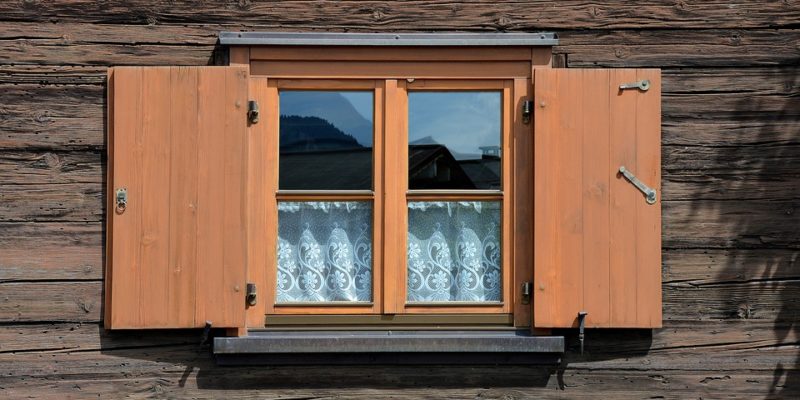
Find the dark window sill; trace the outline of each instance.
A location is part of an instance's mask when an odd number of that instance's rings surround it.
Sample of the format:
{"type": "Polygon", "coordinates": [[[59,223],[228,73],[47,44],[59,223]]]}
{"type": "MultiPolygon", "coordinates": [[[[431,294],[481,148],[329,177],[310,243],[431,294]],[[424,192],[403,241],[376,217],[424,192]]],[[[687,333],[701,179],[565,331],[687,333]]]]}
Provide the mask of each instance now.
{"type": "Polygon", "coordinates": [[[407,331],[384,330],[380,331],[251,331],[246,337],[215,337],[213,352],[219,365],[289,364],[459,364],[464,363],[487,364],[557,364],[564,349],[564,336],[532,336],[524,331],[407,331]]]}

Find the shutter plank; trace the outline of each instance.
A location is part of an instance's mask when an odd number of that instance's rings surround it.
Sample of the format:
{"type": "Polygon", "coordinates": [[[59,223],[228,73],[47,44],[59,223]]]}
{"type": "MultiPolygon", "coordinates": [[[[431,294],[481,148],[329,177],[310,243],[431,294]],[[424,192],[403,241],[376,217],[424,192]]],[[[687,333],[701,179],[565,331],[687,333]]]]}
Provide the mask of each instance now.
{"type": "Polygon", "coordinates": [[[583,95],[578,99],[582,104],[581,111],[575,115],[582,121],[583,145],[582,151],[583,159],[583,217],[583,279],[585,294],[584,301],[588,304],[606,305],[603,307],[596,307],[586,317],[586,323],[591,325],[609,320],[610,262],[610,251],[607,240],[610,230],[609,199],[609,186],[612,175],[605,168],[610,162],[609,146],[610,140],[610,100],[608,94],[609,74],[601,70],[583,70],[583,81],[597,82],[597,84],[585,85],[583,95]]]}
{"type": "Polygon", "coordinates": [[[141,190],[142,213],[141,214],[141,256],[140,317],[141,323],[148,326],[169,326],[167,307],[169,300],[169,271],[168,258],[169,246],[170,194],[169,187],[171,120],[170,81],[169,68],[153,68],[143,70],[141,162],[142,185],[141,190]]]}
{"type": "Polygon", "coordinates": [[[110,321],[106,320],[106,327],[115,327],[138,326],[140,322],[138,307],[140,294],[140,276],[141,206],[141,155],[142,87],[142,73],[141,69],[127,68],[115,70],[113,78],[114,97],[113,122],[113,178],[112,190],[106,195],[110,196],[108,215],[114,221],[111,227],[113,270],[107,275],[112,276],[110,290],[119,301],[111,301],[110,321]],[[125,218],[117,217],[115,209],[115,190],[126,186],[128,193],[128,204],[124,214],[125,218]]]}
{"type": "MultiPolygon", "coordinates": [[[[608,166],[608,174],[613,177],[611,181],[610,200],[611,229],[608,239],[610,243],[610,308],[611,326],[627,326],[632,323],[636,316],[637,282],[636,255],[637,248],[636,215],[637,203],[643,202],[642,194],[618,173],[619,167],[623,165],[635,174],[640,173],[636,160],[636,90],[619,91],[608,88],[611,99],[610,124],[610,162],[608,166]]],[[[635,70],[623,69],[610,71],[610,86],[633,82],[637,79],[635,70]]]]}
{"type": "MultiPolygon", "coordinates": [[[[198,298],[213,298],[221,295],[224,271],[224,222],[225,215],[224,206],[225,156],[224,149],[226,120],[222,115],[225,105],[225,71],[215,70],[200,75],[198,85],[198,190],[199,194],[198,205],[198,224],[197,229],[198,245],[197,294],[198,298]]],[[[224,315],[224,302],[220,299],[216,301],[198,301],[195,318],[198,324],[205,323],[205,316],[220,316],[224,315]]],[[[210,320],[215,325],[221,322],[210,320]]]]}
{"type": "Polygon", "coordinates": [[[171,155],[170,174],[170,205],[169,286],[170,300],[168,308],[170,321],[174,321],[178,326],[195,326],[196,277],[197,249],[197,218],[196,207],[198,192],[198,178],[196,174],[186,174],[186,171],[197,171],[197,153],[198,139],[195,133],[198,129],[197,112],[198,70],[193,68],[171,68],[171,77],[170,98],[173,99],[170,150],[171,155]]]}
{"type": "Polygon", "coordinates": [[[642,193],[617,172],[622,164],[649,186],[659,189],[660,175],[660,71],[654,70],[551,69],[535,71],[534,230],[534,328],[575,327],[579,311],[587,311],[586,327],[657,327],[661,325],[660,202],[648,206],[642,193]],[[629,90],[619,91],[619,85],[646,78],[651,80],[650,91],[629,90]]]}
{"type": "Polygon", "coordinates": [[[224,115],[226,127],[224,138],[225,165],[224,204],[224,251],[223,278],[224,286],[221,291],[228,294],[223,297],[225,326],[244,326],[235,324],[245,319],[245,298],[247,251],[246,244],[247,237],[245,212],[246,174],[247,157],[246,134],[247,80],[244,69],[225,72],[225,102],[224,115]]]}
{"type": "Polygon", "coordinates": [[[650,79],[651,87],[648,92],[636,92],[637,106],[636,153],[639,178],[646,184],[657,190],[659,202],[655,205],[649,205],[641,201],[637,202],[637,250],[638,286],[636,325],[652,327],[661,326],[662,315],[661,266],[661,212],[660,208],[661,186],[660,118],[661,114],[661,78],[659,70],[640,70],[637,79],[650,79]]]}

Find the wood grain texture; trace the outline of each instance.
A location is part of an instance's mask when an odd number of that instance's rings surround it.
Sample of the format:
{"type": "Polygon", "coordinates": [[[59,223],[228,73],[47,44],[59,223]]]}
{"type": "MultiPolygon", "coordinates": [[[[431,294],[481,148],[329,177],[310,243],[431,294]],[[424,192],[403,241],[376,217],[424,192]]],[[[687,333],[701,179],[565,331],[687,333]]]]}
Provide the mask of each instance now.
{"type": "Polygon", "coordinates": [[[171,398],[505,398],[800,398],[800,352],[798,348],[798,199],[800,132],[798,128],[798,20],[800,5],[797,1],[661,1],[588,3],[584,1],[445,2],[424,0],[403,3],[339,1],[287,1],[279,5],[245,1],[230,3],[141,1],[114,2],[29,0],[0,2],[0,289],[0,398],[166,397],[171,398]],[[566,331],[569,349],[565,365],[551,369],[488,366],[228,368],[214,366],[206,350],[198,350],[199,331],[105,333],[99,325],[102,294],[105,140],[105,73],[107,65],[205,65],[219,59],[214,43],[219,30],[274,30],[315,31],[558,31],[562,44],[553,60],[561,67],[603,66],[663,68],[662,140],[664,327],[649,334],[615,330],[587,332],[587,358],[580,364],[574,332],[566,331]],[[96,304],[87,314],[79,302],[96,304]]]}
{"type": "Polygon", "coordinates": [[[298,30],[328,29],[335,30],[383,30],[387,31],[418,30],[423,27],[433,30],[529,30],[577,28],[592,29],[716,28],[793,27],[800,16],[800,8],[795,2],[778,2],[765,4],[758,1],[738,1],[733,5],[725,1],[667,3],[655,1],[640,2],[636,4],[618,0],[595,4],[576,0],[560,2],[556,5],[546,1],[507,1],[499,4],[482,1],[448,2],[433,0],[415,1],[403,6],[377,1],[321,1],[311,5],[301,1],[285,1],[279,9],[266,4],[244,2],[231,5],[205,5],[192,0],[175,3],[156,3],[140,0],[97,7],[90,0],[53,2],[35,1],[24,2],[20,8],[11,4],[0,7],[0,13],[5,21],[71,21],[106,24],[190,24],[194,23],[217,24],[242,24],[246,26],[257,26],[263,30],[292,28],[298,30]],[[204,13],[196,13],[201,6],[204,13]]]}

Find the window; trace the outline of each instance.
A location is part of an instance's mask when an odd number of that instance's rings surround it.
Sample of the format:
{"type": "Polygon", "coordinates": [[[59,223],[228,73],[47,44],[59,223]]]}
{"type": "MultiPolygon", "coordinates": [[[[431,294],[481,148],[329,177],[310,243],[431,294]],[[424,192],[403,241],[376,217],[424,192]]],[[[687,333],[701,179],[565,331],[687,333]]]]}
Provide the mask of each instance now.
{"type": "Polygon", "coordinates": [[[241,334],[247,326],[298,325],[408,324],[412,326],[526,327],[553,328],[577,326],[578,315],[585,315],[586,327],[653,327],[661,325],[660,280],[661,211],[657,196],[660,179],[660,71],[641,69],[549,69],[550,49],[540,45],[554,42],[548,35],[304,35],[230,33],[231,67],[115,67],[109,70],[109,130],[108,249],[106,325],[112,329],[202,327],[207,320],[241,334]],[[314,41],[343,36],[351,46],[323,46],[314,41]]]}
{"type": "Polygon", "coordinates": [[[510,172],[512,80],[499,79],[406,79],[338,79],[332,75],[313,79],[284,78],[268,79],[270,109],[275,108],[279,118],[270,135],[278,138],[276,203],[277,230],[267,245],[275,245],[275,263],[270,266],[267,314],[414,314],[427,313],[510,314],[511,244],[506,237],[512,223],[504,211],[513,191],[510,172]]]}

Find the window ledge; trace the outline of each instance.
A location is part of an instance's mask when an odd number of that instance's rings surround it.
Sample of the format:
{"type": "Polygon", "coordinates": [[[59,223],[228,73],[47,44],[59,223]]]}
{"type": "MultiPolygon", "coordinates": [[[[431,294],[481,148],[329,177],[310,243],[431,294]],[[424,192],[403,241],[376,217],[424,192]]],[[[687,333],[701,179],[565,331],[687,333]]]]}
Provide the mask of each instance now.
{"type": "Polygon", "coordinates": [[[524,331],[406,331],[384,330],[380,331],[250,331],[247,337],[219,337],[214,339],[214,354],[218,364],[228,365],[241,364],[313,364],[322,363],[347,364],[370,363],[410,364],[442,364],[472,362],[478,363],[547,364],[559,362],[560,356],[564,351],[564,336],[533,336],[524,331]]]}

